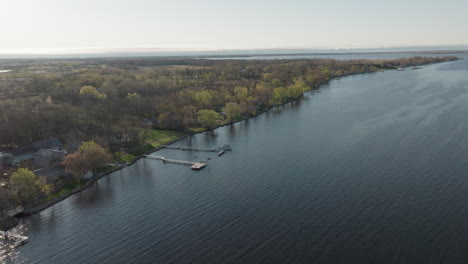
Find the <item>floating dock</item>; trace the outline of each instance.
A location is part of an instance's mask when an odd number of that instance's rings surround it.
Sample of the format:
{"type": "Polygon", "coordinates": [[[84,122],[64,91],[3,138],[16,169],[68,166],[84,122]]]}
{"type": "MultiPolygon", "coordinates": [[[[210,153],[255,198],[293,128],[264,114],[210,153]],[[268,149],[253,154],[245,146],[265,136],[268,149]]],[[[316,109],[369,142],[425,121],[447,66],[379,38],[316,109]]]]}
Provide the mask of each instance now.
{"type": "Polygon", "coordinates": [[[183,165],[190,166],[192,170],[200,170],[208,165],[207,164],[206,162],[195,162],[178,160],[172,159],[168,159],[164,157],[160,156],[152,155],[146,155],[146,158],[154,159],[156,160],[160,160],[165,163],[170,163],[183,165]]]}
{"type": "Polygon", "coordinates": [[[24,244],[28,242],[28,237],[16,234],[12,232],[6,231],[0,231],[0,237],[6,240],[9,240],[14,242],[12,246],[15,247],[17,247],[24,244]]]}

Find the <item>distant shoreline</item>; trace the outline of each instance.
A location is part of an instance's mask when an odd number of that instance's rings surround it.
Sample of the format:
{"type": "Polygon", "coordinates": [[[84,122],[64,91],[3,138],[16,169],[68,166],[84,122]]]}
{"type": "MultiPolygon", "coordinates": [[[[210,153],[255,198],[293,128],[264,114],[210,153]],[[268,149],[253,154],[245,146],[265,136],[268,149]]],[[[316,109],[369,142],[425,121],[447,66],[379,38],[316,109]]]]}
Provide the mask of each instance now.
{"type": "Polygon", "coordinates": [[[185,51],[147,51],[149,52],[135,50],[135,51],[98,52],[68,53],[67,52],[54,54],[40,53],[31,54],[25,53],[16,53],[12,54],[4,53],[0,53],[0,60],[45,59],[69,59],[73,60],[92,59],[105,58],[109,59],[116,58],[122,59],[143,58],[159,59],[178,58],[198,58],[202,59],[215,58],[257,57],[280,56],[303,56],[312,55],[319,56],[365,54],[396,54],[400,53],[423,54],[445,54],[468,53],[468,46],[458,45],[450,49],[444,49],[444,47],[420,47],[384,48],[380,49],[376,48],[364,49],[267,49],[241,50],[185,51]]]}

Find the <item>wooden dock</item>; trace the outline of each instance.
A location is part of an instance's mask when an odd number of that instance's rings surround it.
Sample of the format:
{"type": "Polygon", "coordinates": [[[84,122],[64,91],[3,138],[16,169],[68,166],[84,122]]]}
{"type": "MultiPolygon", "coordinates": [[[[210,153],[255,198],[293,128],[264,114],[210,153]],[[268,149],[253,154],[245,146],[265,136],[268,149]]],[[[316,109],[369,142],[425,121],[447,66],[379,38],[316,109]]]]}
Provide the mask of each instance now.
{"type": "Polygon", "coordinates": [[[170,163],[183,165],[190,166],[192,170],[200,170],[206,166],[207,166],[207,163],[205,162],[199,162],[185,161],[172,159],[168,159],[164,157],[160,156],[152,155],[147,155],[144,157],[157,160],[160,160],[165,163],[170,163]]]}
{"type": "Polygon", "coordinates": [[[0,231],[0,238],[2,238],[6,240],[9,240],[14,242],[12,246],[15,247],[17,247],[24,244],[28,242],[28,237],[16,234],[12,232],[6,231],[0,231]]]}
{"type": "Polygon", "coordinates": [[[209,152],[217,152],[217,148],[198,148],[186,146],[182,146],[178,145],[179,146],[173,146],[163,145],[161,146],[167,149],[173,149],[177,150],[192,151],[209,152]]]}
{"type": "Polygon", "coordinates": [[[230,145],[225,145],[221,147],[213,148],[198,148],[194,147],[177,145],[178,146],[160,145],[164,148],[169,149],[179,150],[190,151],[209,152],[214,152],[218,153],[222,151],[231,151],[231,149],[230,145]]]}

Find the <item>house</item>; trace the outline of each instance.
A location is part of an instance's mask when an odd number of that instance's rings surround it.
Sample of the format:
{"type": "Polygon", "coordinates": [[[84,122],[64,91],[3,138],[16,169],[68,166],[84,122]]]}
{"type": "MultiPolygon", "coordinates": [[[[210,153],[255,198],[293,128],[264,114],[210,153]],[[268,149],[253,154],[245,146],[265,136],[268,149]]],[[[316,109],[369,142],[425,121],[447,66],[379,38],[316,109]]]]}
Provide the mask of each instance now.
{"type": "Polygon", "coordinates": [[[9,152],[0,152],[0,170],[2,170],[10,167],[14,165],[15,159],[13,155],[9,152]]]}
{"type": "Polygon", "coordinates": [[[58,138],[54,137],[50,137],[50,138],[33,142],[31,145],[35,150],[43,149],[60,150],[63,148],[63,144],[62,143],[58,138]]]}
{"type": "Polygon", "coordinates": [[[36,148],[35,150],[31,145],[27,146],[24,146],[10,149],[10,153],[14,156],[15,160],[14,159],[15,164],[18,164],[22,162],[29,162],[33,160],[34,153],[36,152],[36,148]]]}
{"type": "Polygon", "coordinates": [[[62,150],[46,149],[41,149],[36,152],[35,152],[33,156],[34,162],[34,166],[38,168],[43,167],[54,166],[58,165],[62,163],[64,158],[67,154],[67,152],[62,150]]]}
{"type": "Polygon", "coordinates": [[[69,140],[71,141],[67,141],[67,143],[64,147],[64,150],[68,152],[66,153],[72,153],[77,151],[82,144],[84,142],[80,140],[69,140]]]}
{"type": "Polygon", "coordinates": [[[71,173],[67,172],[66,172],[64,168],[60,168],[54,167],[56,168],[47,167],[49,168],[42,168],[34,171],[34,172],[43,182],[48,184],[53,183],[55,186],[56,190],[60,189],[63,185],[65,179],[65,181],[69,181],[73,179],[73,175],[71,173]]]}
{"type": "Polygon", "coordinates": [[[33,163],[36,155],[35,155],[38,151],[43,149],[52,150],[56,150],[58,151],[62,149],[63,145],[61,141],[58,138],[52,137],[50,138],[33,142],[29,145],[22,146],[9,149],[9,152],[13,155],[14,159],[14,164],[18,164],[22,162],[33,163]]]}

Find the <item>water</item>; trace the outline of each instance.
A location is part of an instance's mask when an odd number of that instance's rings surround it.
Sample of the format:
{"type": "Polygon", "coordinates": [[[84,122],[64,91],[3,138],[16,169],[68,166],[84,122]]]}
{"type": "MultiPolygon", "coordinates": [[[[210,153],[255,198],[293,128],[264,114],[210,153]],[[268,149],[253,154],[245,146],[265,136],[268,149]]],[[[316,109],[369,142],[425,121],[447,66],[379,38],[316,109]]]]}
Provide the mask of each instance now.
{"type": "MultiPolygon", "coordinates": [[[[208,59],[219,60],[231,59],[234,60],[261,60],[284,59],[315,59],[320,58],[324,59],[347,60],[372,59],[378,60],[389,59],[395,59],[407,57],[423,56],[428,57],[436,57],[440,56],[453,55],[451,54],[438,54],[424,53],[424,54],[412,52],[384,52],[380,53],[358,53],[336,54],[331,53],[327,54],[323,53],[309,54],[300,54],[296,55],[294,54],[272,55],[263,55],[241,56],[219,57],[212,57],[208,59]]],[[[456,56],[462,55],[464,54],[456,54],[456,56]]]]}
{"type": "Polygon", "coordinates": [[[176,144],[211,147],[229,143],[234,150],[219,158],[215,154],[164,150],[157,154],[170,158],[193,160],[211,158],[209,166],[199,172],[191,171],[188,167],[151,160],[141,160],[134,165],[104,178],[91,188],[25,220],[19,231],[31,238],[29,243],[15,250],[2,250],[3,260],[13,263],[380,263],[468,263],[468,257],[468,128],[468,60],[424,66],[421,70],[393,71],[344,77],[306,95],[303,101],[281,107],[281,112],[270,112],[250,120],[218,129],[219,137],[197,135],[176,144]]]}

